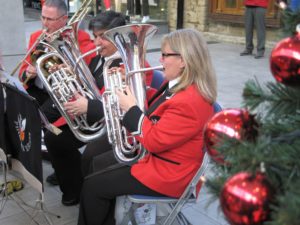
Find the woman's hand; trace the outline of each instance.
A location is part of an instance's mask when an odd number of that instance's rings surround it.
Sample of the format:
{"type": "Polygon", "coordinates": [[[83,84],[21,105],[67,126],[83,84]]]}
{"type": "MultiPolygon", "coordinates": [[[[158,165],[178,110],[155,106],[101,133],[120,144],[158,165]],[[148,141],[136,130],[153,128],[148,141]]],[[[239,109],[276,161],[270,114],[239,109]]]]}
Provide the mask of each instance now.
{"type": "Polygon", "coordinates": [[[77,92],[74,97],[75,97],[75,99],[74,101],[70,101],[64,104],[64,107],[68,114],[71,115],[76,116],[81,115],[87,113],[88,105],[88,99],[87,99],[79,94],[77,92]]]}
{"type": "Polygon", "coordinates": [[[126,94],[123,92],[119,90],[116,91],[116,93],[119,99],[120,108],[126,112],[132,107],[136,105],[136,100],[134,96],[128,86],[126,86],[125,90],[126,94]]]}

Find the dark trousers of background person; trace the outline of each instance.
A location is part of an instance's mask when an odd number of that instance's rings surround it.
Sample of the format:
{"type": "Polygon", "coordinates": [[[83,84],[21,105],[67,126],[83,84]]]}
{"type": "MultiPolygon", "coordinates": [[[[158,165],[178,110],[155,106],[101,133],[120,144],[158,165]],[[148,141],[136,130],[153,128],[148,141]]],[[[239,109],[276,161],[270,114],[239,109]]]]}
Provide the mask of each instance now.
{"type": "Polygon", "coordinates": [[[143,0],[142,3],[142,11],[141,8],[140,0],[127,0],[127,9],[129,13],[129,15],[139,15],[148,16],[149,14],[149,5],[148,0],[143,0]]]}
{"type": "Polygon", "coordinates": [[[105,169],[109,165],[106,163],[115,161],[113,151],[108,151],[103,154],[96,157],[96,163],[98,166],[97,171],[86,177],[83,186],[81,197],[80,211],[79,216],[78,225],[115,225],[114,214],[116,197],[128,194],[138,194],[156,196],[165,196],[152,190],[145,186],[132,176],[130,171],[132,167],[128,166],[124,166],[110,170],[105,169]],[[101,165],[105,165],[105,166],[104,171],[101,171],[101,165]]]}
{"type": "Polygon", "coordinates": [[[265,26],[265,20],[266,8],[260,7],[252,7],[246,6],[245,17],[245,22],[246,42],[246,49],[251,52],[252,52],[254,48],[253,41],[253,37],[254,27],[256,28],[257,40],[257,54],[259,54],[263,55],[265,50],[265,41],[266,35],[265,26]]]}

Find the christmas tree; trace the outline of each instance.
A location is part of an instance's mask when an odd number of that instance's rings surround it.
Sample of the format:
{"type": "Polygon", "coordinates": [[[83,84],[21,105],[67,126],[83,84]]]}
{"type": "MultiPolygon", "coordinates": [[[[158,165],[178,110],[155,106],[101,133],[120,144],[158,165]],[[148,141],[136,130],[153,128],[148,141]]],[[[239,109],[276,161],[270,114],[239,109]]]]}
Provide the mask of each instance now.
{"type": "Polygon", "coordinates": [[[276,81],[261,85],[257,81],[251,80],[246,83],[243,92],[243,101],[241,109],[225,109],[217,114],[208,122],[205,132],[205,137],[208,153],[214,161],[214,177],[208,179],[207,183],[210,189],[220,200],[221,207],[230,225],[255,225],[259,224],[278,225],[300,225],[300,219],[300,30],[295,35],[296,25],[300,23],[300,10],[293,10],[287,7],[283,11],[284,33],[293,35],[279,42],[272,51],[270,58],[270,69],[276,81]]]}

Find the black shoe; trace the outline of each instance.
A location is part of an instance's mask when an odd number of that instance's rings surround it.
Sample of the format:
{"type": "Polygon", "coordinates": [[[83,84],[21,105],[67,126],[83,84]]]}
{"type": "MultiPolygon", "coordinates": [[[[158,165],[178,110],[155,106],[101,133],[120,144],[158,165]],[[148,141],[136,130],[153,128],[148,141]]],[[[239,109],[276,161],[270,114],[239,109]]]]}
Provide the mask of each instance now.
{"type": "Polygon", "coordinates": [[[263,58],[264,55],[260,53],[257,54],[253,57],[256,59],[258,59],[263,58]]]}
{"type": "Polygon", "coordinates": [[[48,183],[54,186],[59,185],[59,182],[58,181],[55,173],[53,173],[47,177],[46,180],[48,183]]]}
{"type": "Polygon", "coordinates": [[[240,56],[252,55],[252,51],[248,50],[244,50],[244,51],[240,53],[240,56]]]}
{"type": "Polygon", "coordinates": [[[63,194],[62,199],[61,201],[63,205],[67,206],[71,206],[76,205],[79,203],[79,199],[78,197],[76,198],[70,198],[63,194]]]}

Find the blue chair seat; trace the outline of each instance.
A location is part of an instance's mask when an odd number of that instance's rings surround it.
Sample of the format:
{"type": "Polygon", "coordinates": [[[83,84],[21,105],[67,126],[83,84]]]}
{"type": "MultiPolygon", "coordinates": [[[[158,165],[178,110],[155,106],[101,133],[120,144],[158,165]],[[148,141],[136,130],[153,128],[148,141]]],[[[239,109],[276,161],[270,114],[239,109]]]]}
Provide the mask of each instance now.
{"type": "Polygon", "coordinates": [[[158,90],[164,81],[163,73],[161,71],[157,70],[153,70],[153,76],[152,80],[151,87],[156,89],[158,90]]]}

